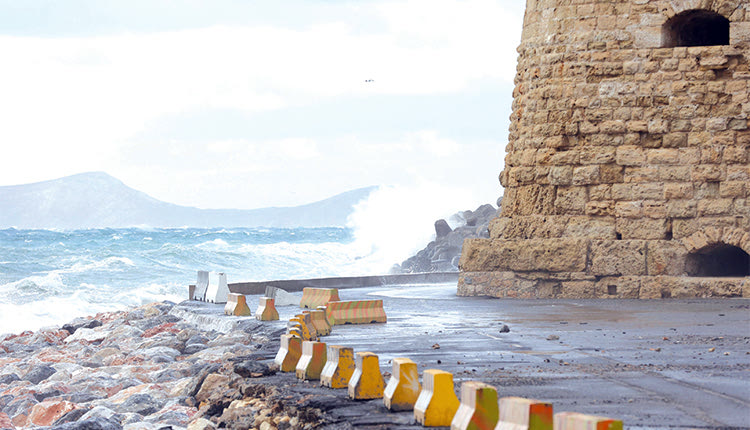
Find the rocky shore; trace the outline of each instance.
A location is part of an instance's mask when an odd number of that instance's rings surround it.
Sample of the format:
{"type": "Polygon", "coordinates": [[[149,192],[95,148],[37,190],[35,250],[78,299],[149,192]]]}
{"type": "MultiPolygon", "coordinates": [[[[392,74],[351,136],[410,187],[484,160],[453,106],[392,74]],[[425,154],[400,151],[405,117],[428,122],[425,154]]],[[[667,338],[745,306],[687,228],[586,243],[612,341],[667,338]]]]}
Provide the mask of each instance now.
{"type": "Polygon", "coordinates": [[[297,429],[319,427],[336,422],[325,411],[346,400],[340,394],[328,396],[310,396],[311,384],[297,381],[289,374],[277,374],[271,363],[279,344],[269,340],[278,338],[282,330],[251,319],[237,319],[221,331],[206,328],[180,317],[181,305],[166,302],[150,304],[127,311],[111,312],[74,320],[62,327],[0,336],[0,429],[43,428],[72,430],[201,429],[224,428],[297,429]]]}
{"type": "MultiPolygon", "coordinates": [[[[449,222],[444,219],[440,219],[434,222],[435,232],[435,240],[431,241],[427,246],[414,255],[392,269],[393,273],[449,272],[459,270],[458,264],[464,240],[475,238],[489,238],[488,226],[490,221],[497,216],[498,209],[489,204],[484,204],[473,211],[469,210],[459,212],[448,218],[449,222]],[[451,229],[450,224],[457,225],[451,229]]],[[[502,197],[497,200],[498,208],[501,203],[502,197]]]]}

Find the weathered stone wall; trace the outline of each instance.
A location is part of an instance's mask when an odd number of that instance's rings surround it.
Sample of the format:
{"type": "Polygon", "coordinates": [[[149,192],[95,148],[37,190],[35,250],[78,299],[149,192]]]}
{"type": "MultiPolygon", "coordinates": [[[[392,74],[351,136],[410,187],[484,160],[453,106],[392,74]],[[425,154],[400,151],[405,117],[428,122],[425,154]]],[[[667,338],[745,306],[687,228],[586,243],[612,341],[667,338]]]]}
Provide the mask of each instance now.
{"type": "Polygon", "coordinates": [[[490,223],[490,240],[467,240],[463,248],[459,294],[542,297],[601,297],[750,296],[746,278],[689,278],[690,254],[717,244],[735,246],[750,254],[750,67],[750,7],[747,0],[679,0],[663,1],[629,0],[528,0],[519,58],[507,154],[500,180],[505,189],[501,215],[490,223]],[[695,9],[715,12],[729,19],[729,45],[662,48],[662,27],[673,16],[695,9]]]}

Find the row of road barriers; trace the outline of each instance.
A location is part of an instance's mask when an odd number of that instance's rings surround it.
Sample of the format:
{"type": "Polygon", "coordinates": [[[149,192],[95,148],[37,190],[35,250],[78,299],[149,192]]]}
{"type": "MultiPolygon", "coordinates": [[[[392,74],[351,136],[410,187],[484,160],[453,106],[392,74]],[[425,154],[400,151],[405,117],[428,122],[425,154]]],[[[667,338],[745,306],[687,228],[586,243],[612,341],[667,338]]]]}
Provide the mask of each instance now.
{"type": "MultiPolygon", "coordinates": [[[[281,336],[279,349],[274,361],[282,372],[293,372],[300,380],[319,380],[321,386],[333,389],[347,389],[348,395],[352,400],[382,399],[386,408],[391,411],[413,411],[414,420],[425,427],[450,426],[452,430],[476,429],[514,430],[622,430],[624,424],[620,420],[571,412],[554,413],[551,403],[517,397],[498,397],[497,388],[480,381],[466,381],[461,384],[460,400],[456,395],[452,373],[437,369],[424,369],[420,385],[417,364],[406,357],[392,359],[392,376],[386,385],[380,368],[378,356],[371,352],[354,352],[352,348],[320,342],[320,337],[329,334],[333,326],[344,324],[363,324],[388,321],[381,300],[340,301],[337,289],[305,288],[298,306],[310,309],[292,317],[287,324],[287,332],[281,336]]],[[[252,316],[244,295],[231,293],[227,292],[225,314],[243,316],[252,316]]],[[[260,320],[279,320],[274,297],[261,297],[254,317],[260,320]]],[[[283,301],[294,301],[277,289],[269,295],[285,297],[283,301]]],[[[198,273],[198,281],[208,278],[208,272],[198,273]]],[[[205,292],[211,291],[209,281],[205,292]]],[[[200,294],[196,285],[196,297],[200,294]]]]}
{"type": "Polygon", "coordinates": [[[614,419],[571,412],[554,413],[551,403],[517,397],[498,398],[497,388],[479,381],[466,381],[461,385],[460,400],[456,396],[452,374],[439,369],[426,369],[422,375],[422,384],[419,383],[417,364],[409,358],[393,358],[392,376],[386,385],[380,369],[378,356],[371,352],[353,352],[352,348],[339,345],[328,346],[322,342],[303,339],[295,333],[288,333],[281,336],[281,345],[275,359],[282,372],[295,372],[297,378],[304,380],[319,380],[322,387],[348,389],[348,397],[354,400],[368,400],[382,398],[386,408],[391,411],[413,411],[414,420],[425,427],[450,426],[452,430],[478,429],[513,430],[623,430],[622,421],[614,419]]]}
{"type": "Polygon", "coordinates": [[[437,369],[424,369],[420,385],[417,364],[409,358],[401,357],[392,359],[392,376],[386,385],[380,368],[378,356],[372,352],[354,352],[352,348],[340,345],[327,345],[319,340],[313,319],[323,320],[321,314],[325,312],[325,321],[332,326],[339,324],[356,324],[386,321],[382,300],[369,300],[345,302],[338,300],[338,291],[319,291],[327,289],[305,288],[299,306],[314,309],[294,316],[287,325],[287,333],[281,336],[279,350],[274,360],[282,372],[294,372],[297,378],[303,380],[319,380],[321,386],[333,389],[347,389],[348,397],[354,400],[383,399],[384,406],[391,411],[413,411],[414,420],[425,427],[450,426],[453,430],[476,429],[517,430],[623,430],[623,421],[571,412],[553,413],[553,407],[550,403],[517,397],[499,397],[495,387],[479,381],[466,381],[461,385],[460,400],[456,395],[452,373],[437,369]]]}

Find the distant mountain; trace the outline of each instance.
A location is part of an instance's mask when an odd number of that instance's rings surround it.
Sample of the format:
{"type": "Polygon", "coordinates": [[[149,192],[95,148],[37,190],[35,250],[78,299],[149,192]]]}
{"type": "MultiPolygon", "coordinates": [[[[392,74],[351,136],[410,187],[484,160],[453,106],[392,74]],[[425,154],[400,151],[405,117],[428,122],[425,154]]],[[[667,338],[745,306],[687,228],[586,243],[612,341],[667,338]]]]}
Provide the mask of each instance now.
{"type": "Polygon", "coordinates": [[[318,202],[294,207],[274,207],[250,210],[224,209],[201,209],[162,202],[130,187],[105,173],[95,172],[80,174],[38,183],[10,186],[0,186],[0,228],[14,227],[19,229],[50,228],[70,229],[143,226],[158,227],[307,227],[344,226],[355,205],[378,187],[371,187],[352,190],[318,202]]]}

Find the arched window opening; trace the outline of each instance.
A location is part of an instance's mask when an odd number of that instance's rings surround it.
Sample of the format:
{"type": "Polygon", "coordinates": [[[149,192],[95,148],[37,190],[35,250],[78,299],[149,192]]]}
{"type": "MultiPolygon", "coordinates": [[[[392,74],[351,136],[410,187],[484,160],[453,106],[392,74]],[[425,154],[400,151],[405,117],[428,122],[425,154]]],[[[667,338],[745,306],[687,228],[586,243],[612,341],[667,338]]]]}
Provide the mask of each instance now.
{"type": "Polygon", "coordinates": [[[750,255],[742,249],[735,246],[723,244],[716,244],[718,245],[709,246],[688,255],[687,260],[687,271],[689,276],[716,277],[741,277],[750,276],[750,255]]]}
{"type": "Polygon", "coordinates": [[[728,45],[730,38],[730,29],[729,20],[723,16],[715,12],[707,10],[689,10],[676,15],[668,20],[663,26],[662,32],[663,46],[667,47],[728,45]]]}

